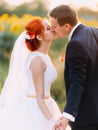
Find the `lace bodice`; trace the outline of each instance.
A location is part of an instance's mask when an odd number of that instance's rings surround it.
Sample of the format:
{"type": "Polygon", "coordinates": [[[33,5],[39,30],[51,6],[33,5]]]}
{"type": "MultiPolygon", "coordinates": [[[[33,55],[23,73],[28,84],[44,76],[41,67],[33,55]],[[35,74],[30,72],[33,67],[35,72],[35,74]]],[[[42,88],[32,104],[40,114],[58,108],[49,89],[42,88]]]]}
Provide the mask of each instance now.
{"type": "Polygon", "coordinates": [[[46,64],[46,69],[44,75],[44,88],[45,96],[50,96],[50,89],[51,85],[55,80],[57,76],[57,72],[51,61],[50,57],[49,56],[44,54],[45,53],[37,52],[31,52],[33,53],[29,53],[31,54],[29,55],[27,63],[28,63],[27,66],[27,72],[28,84],[28,88],[27,93],[29,94],[36,95],[35,88],[32,75],[31,73],[30,66],[32,59],[36,57],[36,56],[40,56],[45,64],[46,64]]]}

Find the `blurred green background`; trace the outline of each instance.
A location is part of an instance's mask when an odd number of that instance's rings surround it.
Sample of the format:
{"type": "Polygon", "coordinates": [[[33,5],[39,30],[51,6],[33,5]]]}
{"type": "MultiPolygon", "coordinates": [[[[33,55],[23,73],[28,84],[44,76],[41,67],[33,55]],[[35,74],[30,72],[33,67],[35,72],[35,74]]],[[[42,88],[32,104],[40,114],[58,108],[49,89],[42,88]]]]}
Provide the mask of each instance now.
{"type": "MultiPolygon", "coordinates": [[[[1,2],[0,5],[0,91],[1,91],[5,80],[8,72],[9,65],[9,61],[12,49],[15,42],[15,41],[21,32],[24,31],[24,26],[27,21],[33,18],[40,16],[48,19],[47,14],[49,10],[48,9],[46,5],[45,3],[44,5],[44,0],[37,0],[30,3],[23,4],[14,8],[8,8],[7,4],[5,2],[1,2]]],[[[53,84],[51,89],[51,93],[52,97],[56,100],[62,112],[66,101],[66,97],[63,71],[64,71],[64,63],[61,59],[66,50],[67,40],[68,39],[64,38],[62,39],[57,39],[53,41],[49,52],[50,57],[51,57],[54,64],[57,69],[58,75],[57,79],[53,84]]],[[[98,26],[98,13],[97,11],[93,11],[89,9],[84,8],[80,8],[78,11],[80,21],[86,25],[94,26],[98,26]]]]}

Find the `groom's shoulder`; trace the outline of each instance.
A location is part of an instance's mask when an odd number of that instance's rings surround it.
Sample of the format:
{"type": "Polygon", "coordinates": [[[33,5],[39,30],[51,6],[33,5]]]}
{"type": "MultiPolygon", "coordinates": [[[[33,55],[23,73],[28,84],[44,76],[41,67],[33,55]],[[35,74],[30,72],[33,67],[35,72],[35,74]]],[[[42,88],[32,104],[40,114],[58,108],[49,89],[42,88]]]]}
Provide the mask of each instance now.
{"type": "Polygon", "coordinates": [[[90,26],[89,28],[91,32],[92,33],[96,33],[98,36],[98,27],[94,27],[90,26]]]}

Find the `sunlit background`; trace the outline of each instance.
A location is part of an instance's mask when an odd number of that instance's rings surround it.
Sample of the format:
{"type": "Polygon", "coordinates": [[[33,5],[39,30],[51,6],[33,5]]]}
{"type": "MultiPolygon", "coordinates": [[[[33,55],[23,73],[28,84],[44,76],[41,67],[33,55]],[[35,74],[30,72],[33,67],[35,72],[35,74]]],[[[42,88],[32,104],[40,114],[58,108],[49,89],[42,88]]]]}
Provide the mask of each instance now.
{"type": "MultiPolygon", "coordinates": [[[[44,0],[44,2],[49,6],[46,6],[50,9],[60,4],[71,4],[75,6],[76,8],[85,7],[89,8],[93,10],[98,10],[98,0],[44,0]]],[[[25,2],[29,3],[30,2],[35,1],[33,0],[6,0],[4,1],[10,4],[10,5],[17,6],[25,2]]]]}
{"type": "MultiPolygon", "coordinates": [[[[39,16],[49,19],[47,15],[48,11],[55,7],[56,6],[62,4],[68,4],[72,6],[77,10],[79,17],[80,21],[84,24],[88,26],[97,26],[98,28],[98,0],[0,0],[0,91],[1,91],[6,78],[8,72],[9,62],[10,57],[13,46],[15,41],[19,35],[20,33],[24,31],[24,27],[27,21],[28,21],[33,18],[35,18],[39,16]]],[[[51,93],[52,97],[56,100],[61,110],[63,110],[63,108],[65,104],[65,86],[63,76],[64,65],[63,56],[64,52],[65,54],[67,42],[68,42],[66,37],[62,39],[58,39],[52,42],[51,48],[50,49],[49,54],[56,68],[58,73],[58,77],[57,79],[52,86],[51,93]]]]}

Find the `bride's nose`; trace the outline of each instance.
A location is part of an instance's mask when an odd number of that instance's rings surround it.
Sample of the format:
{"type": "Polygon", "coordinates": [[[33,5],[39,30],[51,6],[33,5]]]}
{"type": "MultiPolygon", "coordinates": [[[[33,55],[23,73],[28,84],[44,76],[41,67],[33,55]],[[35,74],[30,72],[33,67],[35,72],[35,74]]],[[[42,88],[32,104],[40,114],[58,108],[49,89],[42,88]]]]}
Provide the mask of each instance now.
{"type": "Polygon", "coordinates": [[[55,32],[55,30],[52,26],[51,29],[51,31],[55,32]]]}
{"type": "Polygon", "coordinates": [[[55,33],[55,29],[51,27],[51,31],[55,33]]]}

